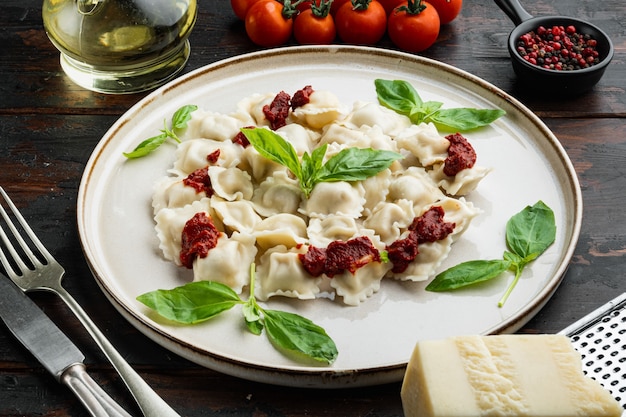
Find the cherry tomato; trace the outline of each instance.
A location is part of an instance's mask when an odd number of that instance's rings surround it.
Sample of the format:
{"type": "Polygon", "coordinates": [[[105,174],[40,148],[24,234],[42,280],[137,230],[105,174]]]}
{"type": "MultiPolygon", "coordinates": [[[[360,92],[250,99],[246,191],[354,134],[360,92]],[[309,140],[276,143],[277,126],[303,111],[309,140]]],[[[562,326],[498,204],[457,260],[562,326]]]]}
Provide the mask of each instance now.
{"type": "MultiPolygon", "coordinates": [[[[300,12],[302,12],[308,9],[310,9],[313,2],[313,0],[305,0],[301,2],[303,3],[299,3],[296,5],[296,9],[300,12]]],[[[322,0],[315,0],[315,1],[316,6],[320,6],[319,5],[322,0]]]]}
{"type": "Polygon", "coordinates": [[[331,7],[331,12],[330,10],[331,15],[335,16],[338,9],[346,3],[351,3],[351,0],[333,0],[331,7]]]}
{"type": "Polygon", "coordinates": [[[246,32],[251,41],[260,46],[269,47],[279,46],[286,43],[292,35],[293,27],[293,19],[290,17],[285,17],[283,11],[284,9],[283,4],[275,0],[259,0],[251,6],[245,18],[245,26],[246,32]]]}
{"type": "Polygon", "coordinates": [[[239,19],[244,20],[248,10],[255,3],[260,0],[230,0],[231,6],[234,13],[239,19]]]}
{"type": "Polygon", "coordinates": [[[363,5],[360,10],[350,2],[346,3],[339,8],[335,16],[335,24],[339,38],[346,43],[352,44],[369,45],[373,45],[381,39],[385,32],[387,24],[387,16],[383,7],[377,0],[356,0],[355,3],[359,3],[363,5]]]}
{"type": "Polygon", "coordinates": [[[332,16],[328,13],[324,16],[317,16],[311,8],[303,11],[295,18],[293,31],[296,41],[301,44],[317,44],[324,45],[331,44],[334,40],[336,36],[336,30],[334,21],[332,16]]]}
{"type": "Polygon", "coordinates": [[[410,0],[406,1],[389,16],[387,29],[390,38],[397,47],[408,52],[420,52],[430,47],[436,40],[438,36],[440,28],[440,22],[438,14],[435,8],[427,2],[420,0],[410,0]]]}
{"type": "Polygon", "coordinates": [[[457,17],[461,10],[462,6],[462,0],[429,0],[430,4],[435,7],[439,15],[441,24],[447,24],[453,21],[457,17]]]}
{"type": "Polygon", "coordinates": [[[402,4],[404,0],[376,0],[378,1],[382,4],[388,16],[389,15],[390,15],[393,10],[398,6],[402,4]]]}

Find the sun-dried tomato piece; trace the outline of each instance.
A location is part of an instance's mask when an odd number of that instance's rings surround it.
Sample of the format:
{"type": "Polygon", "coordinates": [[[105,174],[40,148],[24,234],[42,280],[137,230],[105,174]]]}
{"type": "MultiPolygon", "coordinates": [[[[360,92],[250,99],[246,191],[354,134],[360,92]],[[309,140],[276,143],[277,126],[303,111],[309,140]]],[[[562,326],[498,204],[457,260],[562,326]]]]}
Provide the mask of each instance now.
{"type": "Polygon", "coordinates": [[[465,137],[458,133],[452,134],[445,137],[450,143],[448,150],[448,156],[444,162],[444,174],[448,176],[454,176],[459,172],[464,169],[470,168],[474,166],[476,159],[476,153],[472,146],[465,137]]]}
{"type": "Polygon", "coordinates": [[[324,273],[324,269],[326,261],[326,252],[325,248],[320,248],[313,246],[309,246],[306,253],[297,255],[299,258],[304,268],[310,275],[314,276],[318,276],[324,273]]]}
{"type": "Polygon", "coordinates": [[[183,181],[183,185],[193,187],[197,193],[204,191],[208,198],[212,196],[214,192],[208,172],[209,166],[197,169],[186,177],[183,181]]]}
{"type": "Polygon", "coordinates": [[[441,206],[433,206],[419,217],[415,218],[409,228],[410,231],[415,232],[417,241],[419,243],[434,242],[445,238],[454,231],[455,223],[447,222],[444,221],[445,212],[441,206]]]}
{"type": "Polygon", "coordinates": [[[270,123],[271,130],[275,130],[286,125],[286,120],[289,115],[291,97],[283,91],[282,91],[276,95],[270,105],[265,105],[263,108],[263,112],[266,118],[270,123]]]}
{"type": "Polygon", "coordinates": [[[423,243],[432,242],[444,239],[454,231],[455,223],[445,222],[444,219],[445,212],[441,206],[433,206],[419,217],[415,217],[408,229],[409,233],[407,237],[395,241],[390,245],[387,246],[388,258],[393,265],[392,272],[396,273],[400,273],[404,272],[410,263],[416,258],[419,253],[418,244],[423,243]]]}
{"type": "Polygon", "coordinates": [[[348,271],[354,274],[357,269],[375,261],[380,262],[380,256],[379,252],[373,245],[369,238],[362,236],[346,241],[334,241],[329,244],[326,250],[325,274],[330,277],[348,271]]]}
{"type": "Polygon", "coordinates": [[[210,163],[208,164],[213,164],[217,163],[218,160],[221,153],[220,149],[218,149],[207,155],[207,161],[210,163]]]}
{"type": "Polygon", "coordinates": [[[313,89],[309,84],[302,89],[295,92],[293,97],[291,101],[291,105],[292,111],[299,107],[309,103],[310,101],[310,96],[314,91],[313,89]]]}
{"type": "Polygon", "coordinates": [[[298,256],[305,270],[313,276],[318,276],[322,274],[332,277],[343,272],[348,271],[354,274],[356,270],[372,262],[380,262],[380,253],[368,237],[363,236],[345,241],[333,241],[325,248],[320,248],[313,246],[309,246],[307,252],[298,256]]]}
{"type": "Polygon", "coordinates": [[[221,233],[215,226],[211,218],[205,212],[201,212],[195,214],[191,219],[186,222],[181,235],[181,240],[182,248],[179,255],[181,263],[186,267],[192,269],[194,260],[198,257],[203,258],[207,256],[210,249],[214,248],[217,244],[218,239],[221,233]]]}

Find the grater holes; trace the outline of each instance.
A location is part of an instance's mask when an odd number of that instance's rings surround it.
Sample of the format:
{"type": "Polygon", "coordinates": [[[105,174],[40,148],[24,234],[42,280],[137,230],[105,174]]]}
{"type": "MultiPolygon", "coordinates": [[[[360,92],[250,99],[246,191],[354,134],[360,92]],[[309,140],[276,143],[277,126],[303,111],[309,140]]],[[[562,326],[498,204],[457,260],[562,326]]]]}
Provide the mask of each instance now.
{"type": "Polygon", "coordinates": [[[589,314],[588,321],[580,323],[580,327],[566,329],[567,333],[573,345],[580,355],[583,373],[589,377],[597,381],[609,391],[612,395],[622,406],[626,411],[626,292],[619,300],[619,304],[614,305],[612,310],[601,309],[601,313],[593,317],[589,314]]]}

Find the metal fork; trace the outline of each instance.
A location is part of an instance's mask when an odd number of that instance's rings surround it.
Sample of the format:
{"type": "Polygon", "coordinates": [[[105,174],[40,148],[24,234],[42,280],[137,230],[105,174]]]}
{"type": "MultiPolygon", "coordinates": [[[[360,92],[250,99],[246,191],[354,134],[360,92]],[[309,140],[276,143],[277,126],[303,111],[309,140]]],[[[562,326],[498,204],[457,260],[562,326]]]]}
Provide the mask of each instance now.
{"type": "Polygon", "coordinates": [[[25,233],[41,256],[41,261],[32,250],[0,203],[0,214],[21,250],[21,256],[0,223],[0,238],[4,244],[6,252],[0,246],[0,262],[7,274],[15,284],[25,292],[38,290],[56,293],[69,307],[86,329],[117,371],[136,401],[145,417],[180,417],[162,398],[158,396],[144,380],[139,376],[101,332],[78,303],[63,287],[61,283],[65,270],[52,256],[37,237],[4,190],[0,186],[0,194],[25,233]]]}

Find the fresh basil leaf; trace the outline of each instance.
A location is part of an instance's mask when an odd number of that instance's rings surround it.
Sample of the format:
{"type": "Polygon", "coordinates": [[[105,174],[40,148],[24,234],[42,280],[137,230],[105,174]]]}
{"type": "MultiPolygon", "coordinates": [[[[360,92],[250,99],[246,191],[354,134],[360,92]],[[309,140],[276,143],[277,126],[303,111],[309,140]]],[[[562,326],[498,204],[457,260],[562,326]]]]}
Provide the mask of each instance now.
{"type": "Polygon", "coordinates": [[[453,108],[451,109],[440,109],[431,114],[429,118],[433,123],[455,130],[464,131],[470,130],[489,125],[494,121],[505,114],[504,110],[496,109],[485,109],[463,108],[453,108]]]}
{"type": "Polygon", "coordinates": [[[323,160],[327,149],[327,143],[315,149],[311,154],[306,152],[303,154],[301,166],[302,166],[302,172],[301,187],[307,197],[308,197],[315,184],[315,179],[323,164],[323,160]]]}
{"type": "Polygon", "coordinates": [[[510,261],[512,263],[516,264],[520,264],[524,262],[524,258],[521,257],[513,252],[505,251],[503,255],[503,259],[510,261]]]}
{"type": "Polygon", "coordinates": [[[554,213],[546,204],[539,200],[535,205],[526,207],[520,212],[509,219],[506,226],[506,242],[508,247],[512,252],[529,261],[534,259],[542,253],[555,241],[556,233],[556,229],[554,213]]]}
{"type": "Polygon", "coordinates": [[[426,290],[434,292],[447,291],[490,280],[498,276],[504,272],[511,266],[511,262],[507,260],[477,260],[473,261],[468,261],[457,265],[442,272],[436,276],[434,280],[426,286],[426,290]]]}
{"type": "Polygon", "coordinates": [[[424,122],[431,122],[447,128],[459,131],[465,131],[488,125],[506,113],[502,110],[464,108],[442,109],[443,103],[435,101],[423,102],[416,90],[408,82],[399,80],[394,81],[377,79],[375,85],[378,98],[380,104],[400,114],[408,116],[415,125],[424,122]]]}
{"type": "Polygon", "coordinates": [[[131,159],[139,158],[147,155],[155,150],[164,143],[168,136],[165,132],[159,135],[152,137],[141,142],[132,152],[124,153],[123,154],[126,158],[131,159]]]}
{"type": "Polygon", "coordinates": [[[379,103],[388,108],[404,115],[409,115],[413,113],[415,108],[421,108],[423,102],[419,95],[409,82],[398,80],[392,80],[375,79],[375,87],[379,103]]]}
{"type": "Polygon", "coordinates": [[[186,105],[177,110],[172,117],[172,130],[168,129],[165,119],[164,121],[164,127],[161,131],[160,135],[152,137],[143,141],[131,152],[123,153],[124,156],[130,159],[140,158],[149,154],[154,151],[164,143],[169,138],[173,139],[180,144],[180,140],[173,130],[178,129],[182,129],[186,127],[193,111],[197,110],[197,106],[193,105],[186,105]]]}
{"type": "Polygon", "coordinates": [[[428,122],[431,114],[437,111],[444,104],[440,102],[430,101],[423,103],[420,107],[415,107],[408,116],[413,124],[418,124],[428,122]]]}
{"type": "Polygon", "coordinates": [[[327,150],[328,144],[323,144],[323,145],[314,149],[312,153],[310,158],[311,162],[311,174],[308,175],[314,176],[314,173],[319,171],[322,167],[324,163],[324,157],[327,150]]]}
{"type": "Polygon", "coordinates": [[[300,162],[296,152],[292,145],[279,135],[269,129],[257,128],[243,128],[241,130],[248,140],[254,147],[260,155],[274,162],[281,164],[290,170],[297,178],[301,180],[303,176],[300,162]]]}
{"type": "Polygon", "coordinates": [[[400,154],[392,151],[355,148],[346,148],[341,151],[329,159],[322,167],[316,178],[316,182],[331,181],[361,181],[373,176],[386,169],[395,161],[404,157],[400,154]]]}
{"type": "Polygon", "coordinates": [[[338,357],[338,353],[335,343],[327,334],[324,329],[314,323],[310,320],[293,313],[275,310],[263,310],[264,315],[265,329],[269,338],[274,345],[293,353],[302,354],[317,361],[330,364],[338,357]]]}
{"type": "Polygon", "coordinates": [[[172,129],[183,129],[187,127],[187,123],[191,118],[191,114],[199,108],[195,105],[186,105],[177,110],[174,114],[172,118],[172,129]]]}
{"type": "Polygon", "coordinates": [[[256,335],[260,335],[264,327],[263,323],[261,320],[261,313],[256,303],[252,297],[242,306],[242,310],[244,317],[246,325],[250,332],[256,335]]]}
{"type": "Polygon", "coordinates": [[[164,317],[181,323],[190,324],[201,322],[209,319],[243,302],[230,287],[220,283],[211,281],[198,281],[168,290],[157,290],[140,295],[136,299],[154,310],[164,317]]]}

